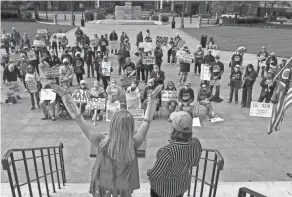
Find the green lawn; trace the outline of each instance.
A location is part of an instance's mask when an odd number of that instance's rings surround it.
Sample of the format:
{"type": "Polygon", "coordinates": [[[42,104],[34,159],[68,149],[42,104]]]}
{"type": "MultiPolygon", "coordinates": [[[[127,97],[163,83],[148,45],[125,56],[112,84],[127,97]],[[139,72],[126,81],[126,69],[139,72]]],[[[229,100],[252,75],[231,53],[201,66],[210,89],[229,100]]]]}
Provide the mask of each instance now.
{"type": "Polygon", "coordinates": [[[256,53],[260,50],[262,46],[266,46],[269,53],[270,52],[275,52],[276,56],[288,58],[292,57],[292,48],[291,50],[292,42],[292,29],[278,29],[256,28],[245,27],[223,26],[217,27],[199,28],[195,28],[181,29],[186,33],[200,41],[201,34],[206,33],[209,37],[213,37],[216,44],[219,50],[226,51],[234,51],[240,46],[247,46],[247,53],[256,53]]]}
{"type": "Polygon", "coordinates": [[[30,40],[32,41],[35,36],[37,33],[37,29],[47,29],[49,32],[54,33],[58,32],[60,28],[63,31],[61,32],[66,32],[74,28],[74,27],[67,25],[52,25],[42,24],[34,22],[28,22],[22,21],[24,22],[10,21],[1,21],[1,28],[3,28],[7,31],[5,32],[12,32],[12,27],[16,27],[17,32],[18,30],[22,37],[24,33],[27,33],[30,40]]]}

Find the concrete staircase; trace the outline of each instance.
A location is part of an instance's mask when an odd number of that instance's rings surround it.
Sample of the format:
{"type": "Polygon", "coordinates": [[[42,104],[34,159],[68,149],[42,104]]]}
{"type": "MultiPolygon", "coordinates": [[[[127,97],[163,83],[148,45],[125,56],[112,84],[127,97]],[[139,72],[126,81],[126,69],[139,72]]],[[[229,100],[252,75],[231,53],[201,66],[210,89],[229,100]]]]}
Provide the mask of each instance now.
{"type": "Polygon", "coordinates": [[[90,21],[87,23],[98,24],[115,25],[162,25],[164,24],[160,21],[141,20],[112,20],[108,19],[106,20],[96,20],[90,21]]]}
{"type": "MultiPolygon", "coordinates": [[[[216,197],[236,197],[238,193],[239,188],[244,187],[248,188],[266,196],[271,197],[292,197],[292,182],[223,182],[219,183],[216,197]]],[[[66,186],[61,186],[62,189],[57,189],[56,193],[53,193],[51,184],[49,185],[50,191],[50,197],[93,197],[89,193],[89,184],[80,183],[67,183],[66,186]]],[[[141,183],[141,188],[133,193],[132,197],[150,197],[150,187],[148,183],[141,183]]],[[[8,183],[1,183],[1,197],[12,197],[10,187],[8,183]]],[[[23,197],[30,197],[28,187],[24,186],[22,190],[23,197]]],[[[36,182],[32,186],[33,196],[39,196],[36,182]]],[[[204,189],[204,193],[203,197],[207,197],[209,192],[209,187],[205,185],[204,189]]],[[[44,197],[47,197],[45,188],[45,184],[41,184],[42,192],[44,197]]],[[[197,196],[199,196],[200,187],[200,183],[197,187],[197,196]]],[[[192,185],[190,195],[191,197],[193,194],[193,183],[192,185]]],[[[187,196],[187,192],[186,192],[184,196],[187,196]]],[[[57,184],[54,186],[57,188],[57,184]]]]}

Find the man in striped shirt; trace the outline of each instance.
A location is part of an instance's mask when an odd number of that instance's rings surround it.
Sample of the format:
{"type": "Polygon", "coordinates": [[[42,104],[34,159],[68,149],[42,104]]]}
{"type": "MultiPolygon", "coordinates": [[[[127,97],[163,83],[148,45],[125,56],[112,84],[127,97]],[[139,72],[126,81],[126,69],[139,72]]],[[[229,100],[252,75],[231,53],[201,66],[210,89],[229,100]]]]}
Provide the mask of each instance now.
{"type": "Polygon", "coordinates": [[[200,141],[196,138],[192,138],[192,118],[187,112],[183,111],[173,112],[170,116],[172,123],[172,132],[170,136],[170,143],[158,150],[157,155],[157,161],[152,169],[148,170],[147,174],[149,177],[151,188],[151,197],[182,197],[183,195],[188,189],[191,183],[191,176],[190,171],[192,167],[197,165],[200,159],[202,149],[200,141]]]}

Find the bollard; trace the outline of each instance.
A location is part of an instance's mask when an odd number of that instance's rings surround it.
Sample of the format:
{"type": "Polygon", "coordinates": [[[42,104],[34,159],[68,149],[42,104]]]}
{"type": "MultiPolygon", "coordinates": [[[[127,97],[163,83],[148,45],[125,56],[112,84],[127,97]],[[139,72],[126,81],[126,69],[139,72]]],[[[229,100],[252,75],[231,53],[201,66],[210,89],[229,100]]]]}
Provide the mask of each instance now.
{"type": "Polygon", "coordinates": [[[75,22],[75,15],[73,15],[73,19],[75,22]]]}
{"type": "Polygon", "coordinates": [[[64,20],[66,20],[66,15],[64,15],[64,20]]]}
{"type": "Polygon", "coordinates": [[[199,28],[201,27],[202,17],[199,17],[198,29],[199,28]]]}
{"type": "Polygon", "coordinates": [[[54,24],[57,25],[58,23],[57,18],[57,14],[55,14],[54,17],[54,24]]]}
{"type": "Polygon", "coordinates": [[[190,24],[192,24],[192,15],[190,15],[190,24]]]}
{"type": "Polygon", "coordinates": [[[159,14],[159,21],[162,22],[162,14],[159,14]]]}
{"type": "Polygon", "coordinates": [[[208,19],[207,23],[209,24],[209,16],[208,19]]]}

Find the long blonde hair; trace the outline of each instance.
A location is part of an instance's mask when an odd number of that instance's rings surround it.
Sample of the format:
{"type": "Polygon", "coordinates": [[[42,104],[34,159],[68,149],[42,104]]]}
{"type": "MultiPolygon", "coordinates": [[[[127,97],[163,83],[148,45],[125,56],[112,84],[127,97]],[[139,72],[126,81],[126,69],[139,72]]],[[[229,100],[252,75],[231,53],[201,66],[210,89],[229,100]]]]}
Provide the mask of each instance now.
{"type": "Polygon", "coordinates": [[[114,160],[120,162],[127,162],[131,161],[135,157],[134,142],[134,128],[135,130],[134,120],[133,116],[126,110],[122,110],[120,111],[115,113],[112,118],[109,129],[107,137],[101,142],[101,152],[106,151],[108,156],[112,158],[114,160]]]}

